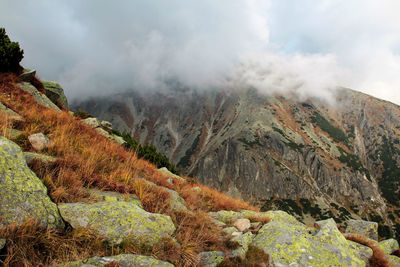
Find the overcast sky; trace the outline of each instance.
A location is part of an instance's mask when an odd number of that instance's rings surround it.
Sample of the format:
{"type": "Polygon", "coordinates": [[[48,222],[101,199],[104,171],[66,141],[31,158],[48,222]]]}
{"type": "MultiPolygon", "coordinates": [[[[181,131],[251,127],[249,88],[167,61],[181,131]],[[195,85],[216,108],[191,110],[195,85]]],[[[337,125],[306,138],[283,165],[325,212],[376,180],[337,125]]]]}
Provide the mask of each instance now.
{"type": "Polygon", "coordinates": [[[400,1],[396,0],[198,0],[124,0],[117,1],[95,0],[47,0],[2,0],[0,6],[0,27],[4,27],[12,40],[19,42],[25,53],[23,65],[28,68],[35,68],[42,79],[60,81],[70,99],[96,94],[112,93],[131,88],[145,90],[162,89],[168,80],[177,79],[184,84],[197,88],[212,88],[225,85],[229,80],[230,86],[253,86],[264,92],[295,92],[302,97],[315,96],[329,97],[331,90],[337,86],[346,86],[400,104],[400,1]]]}

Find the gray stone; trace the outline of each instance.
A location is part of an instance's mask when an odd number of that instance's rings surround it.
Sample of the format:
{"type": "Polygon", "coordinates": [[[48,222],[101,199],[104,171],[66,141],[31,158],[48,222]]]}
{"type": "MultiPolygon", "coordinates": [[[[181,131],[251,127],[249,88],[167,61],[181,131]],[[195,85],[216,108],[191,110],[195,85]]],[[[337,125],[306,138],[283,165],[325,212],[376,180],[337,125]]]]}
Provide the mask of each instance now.
{"type": "Polygon", "coordinates": [[[23,117],[19,115],[19,114],[5,106],[4,104],[0,102],[0,112],[7,118],[11,120],[18,121],[24,121],[23,117]]]}
{"type": "Polygon", "coordinates": [[[149,213],[134,203],[121,201],[106,201],[92,204],[80,203],[75,203],[59,204],[59,209],[62,217],[66,221],[74,228],[79,228],[81,227],[89,229],[102,236],[111,244],[119,244],[124,241],[132,242],[138,245],[142,245],[151,247],[158,243],[165,237],[171,237],[175,230],[175,227],[170,217],[162,214],[149,213]]]}
{"type": "Polygon", "coordinates": [[[59,108],[45,95],[39,92],[34,86],[29,83],[25,82],[23,82],[15,84],[25,91],[31,94],[34,98],[37,103],[46,107],[52,109],[56,111],[61,112],[60,108],[59,108]]]}
{"type": "Polygon", "coordinates": [[[136,195],[132,194],[122,194],[115,192],[103,191],[95,189],[87,189],[87,192],[90,194],[91,198],[95,199],[97,202],[110,201],[124,201],[132,203],[138,205],[139,207],[143,207],[141,202],[137,197],[136,195]]]}
{"type": "Polygon", "coordinates": [[[372,239],[377,241],[378,239],[378,223],[374,222],[367,221],[361,220],[355,220],[351,219],[346,222],[347,226],[345,232],[346,233],[352,233],[361,234],[366,236],[372,239]]]}
{"type": "Polygon", "coordinates": [[[28,139],[34,149],[40,151],[50,146],[51,142],[49,138],[45,135],[42,133],[36,133],[38,134],[33,134],[28,137],[28,139]]]}
{"type": "Polygon", "coordinates": [[[391,265],[391,267],[400,267],[400,258],[396,256],[392,255],[387,255],[387,258],[389,262],[391,265]]]}
{"type": "Polygon", "coordinates": [[[358,243],[348,240],[347,242],[349,243],[350,247],[356,251],[358,251],[359,258],[363,260],[366,264],[368,263],[370,258],[372,257],[373,253],[372,249],[368,247],[358,243]]]}
{"type": "Polygon", "coordinates": [[[203,265],[205,267],[215,267],[224,260],[225,256],[223,252],[219,251],[206,251],[208,252],[203,252],[199,253],[199,263],[203,265]]]}
{"type": "Polygon", "coordinates": [[[8,225],[14,223],[21,223],[26,219],[36,219],[42,225],[51,228],[63,228],[64,224],[60,216],[56,205],[50,199],[47,194],[47,189],[37,176],[29,168],[26,163],[24,155],[19,146],[4,137],[0,137],[0,217],[0,226],[8,225]]]}
{"type": "Polygon", "coordinates": [[[227,235],[231,237],[233,233],[238,232],[238,229],[234,227],[225,227],[227,228],[223,228],[223,232],[227,234],[227,235]]]}
{"type": "Polygon", "coordinates": [[[23,132],[15,129],[10,128],[6,128],[4,134],[5,132],[5,137],[10,139],[14,139],[14,140],[19,138],[23,136],[23,132]]]}
{"type": "Polygon", "coordinates": [[[165,175],[169,176],[170,178],[174,178],[182,182],[186,182],[187,181],[183,178],[169,171],[166,167],[161,167],[163,168],[157,169],[165,175]]]}
{"type": "Polygon", "coordinates": [[[19,77],[23,82],[27,82],[31,83],[34,78],[36,74],[36,70],[34,70],[24,69],[22,74],[19,75],[19,77]]]}
{"type": "Polygon", "coordinates": [[[63,89],[59,83],[53,82],[42,81],[44,88],[46,96],[54,103],[59,103],[64,109],[68,109],[68,102],[63,89]]]}
{"type": "Polygon", "coordinates": [[[62,266],[67,267],[103,267],[107,266],[112,263],[117,263],[121,267],[173,267],[174,265],[170,263],[164,261],[158,260],[153,257],[149,256],[145,256],[133,254],[121,254],[121,255],[105,257],[94,257],[89,259],[62,264],[62,266]]]}
{"type": "Polygon", "coordinates": [[[24,152],[24,155],[25,159],[28,164],[32,162],[33,160],[37,160],[41,161],[45,163],[52,163],[56,161],[58,159],[47,155],[45,155],[36,153],[28,152],[24,152]]]}

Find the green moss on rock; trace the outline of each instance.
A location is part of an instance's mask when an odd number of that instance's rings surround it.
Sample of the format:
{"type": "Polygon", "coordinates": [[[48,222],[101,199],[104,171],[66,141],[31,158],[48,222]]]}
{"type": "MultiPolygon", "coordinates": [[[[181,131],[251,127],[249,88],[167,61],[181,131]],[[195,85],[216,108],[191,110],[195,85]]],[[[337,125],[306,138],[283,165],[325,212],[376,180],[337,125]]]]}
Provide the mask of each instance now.
{"type": "Polygon", "coordinates": [[[108,201],[91,204],[79,203],[60,204],[59,209],[63,219],[69,223],[74,228],[87,228],[104,237],[110,244],[119,244],[123,242],[132,242],[138,245],[149,246],[153,246],[159,242],[165,237],[169,237],[175,232],[175,227],[170,217],[165,215],[152,213],[147,212],[137,205],[129,202],[119,201],[108,201]]]}
{"type": "Polygon", "coordinates": [[[8,225],[16,222],[21,223],[26,219],[36,219],[43,226],[51,228],[63,228],[64,224],[59,214],[56,204],[52,202],[47,193],[47,189],[37,176],[29,168],[26,163],[24,155],[19,146],[4,137],[0,137],[0,217],[0,226],[8,225]]]}
{"type": "Polygon", "coordinates": [[[109,265],[113,263],[121,267],[132,267],[130,266],[139,267],[171,267],[175,266],[170,263],[164,261],[158,260],[153,257],[149,256],[145,256],[133,254],[122,254],[117,256],[107,257],[94,257],[89,259],[78,261],[67,263],[59,266],[72,267],[84,267],[82,266],[104,267],[109,265]]]}

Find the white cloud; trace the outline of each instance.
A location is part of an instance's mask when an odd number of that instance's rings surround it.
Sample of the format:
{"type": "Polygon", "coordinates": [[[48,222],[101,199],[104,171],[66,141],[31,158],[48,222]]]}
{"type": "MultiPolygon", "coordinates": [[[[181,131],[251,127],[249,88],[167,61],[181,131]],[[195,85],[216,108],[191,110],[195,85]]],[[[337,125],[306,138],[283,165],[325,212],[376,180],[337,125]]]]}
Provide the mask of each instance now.
{"type": "Polygon", "coordinates": [[[329,97],[333,87],[342,85],[399,103],[400,71],[400,18],[397,13],[400,8],[400,2],[396,0],[305,0],[301,1],[281,0],[221,0],[217,1],[173,0],[165,1],[159,0],[133,1],[123,0],[116,2],[102,0],[38,1],[26,0],[22,1],[4,0],[0,12],[0,25],[4,25],[11,38],[20,42],[25,52],[24,64],[28,67],[37,68],[39,75],[46,79],[57,80],[63,84],[69,97],[81,97],[101,93],[109,93],[130,88],[139,88],[143,90],[163,88],[165,79],[176,78],[186,85],[204,88],[217,86],[227,76],[232,78],[232,71],[237,76],[232,79],[243,84],[253,86],[264,92],[294,92],[303,99],[310,96],[329,97]]]}

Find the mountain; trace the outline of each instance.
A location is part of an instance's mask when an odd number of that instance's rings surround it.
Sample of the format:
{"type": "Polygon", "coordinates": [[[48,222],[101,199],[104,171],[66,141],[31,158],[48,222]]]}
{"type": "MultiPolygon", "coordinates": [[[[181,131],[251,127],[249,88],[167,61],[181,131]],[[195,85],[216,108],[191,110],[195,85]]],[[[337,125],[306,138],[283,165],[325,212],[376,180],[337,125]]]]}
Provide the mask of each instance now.
{"type": "Polygon", "coordinates": [[[379,236],[387,237],[394,233],[400,238],[400,107],[396,105],[353,90],[342,88],[337,90],[333,100],[310,99],[301,102],[297,98],[277,95],[264,95],[254,89],[197,91],[178,87],[160,92],[141,93],[132,91],[108,97],[92,99],[75,104],[74,109],[82,109],[97,117],[110,121],[118,130],[129,133],[142,143],[153,145],[179,167],[183,174],[195,177],[201,182],[235,197],[250,201],[266,210],[276,207],[287,211],[306,223],[332,217],[339,223],[351,218],[371,220],[379,223],[379,236]]]}

